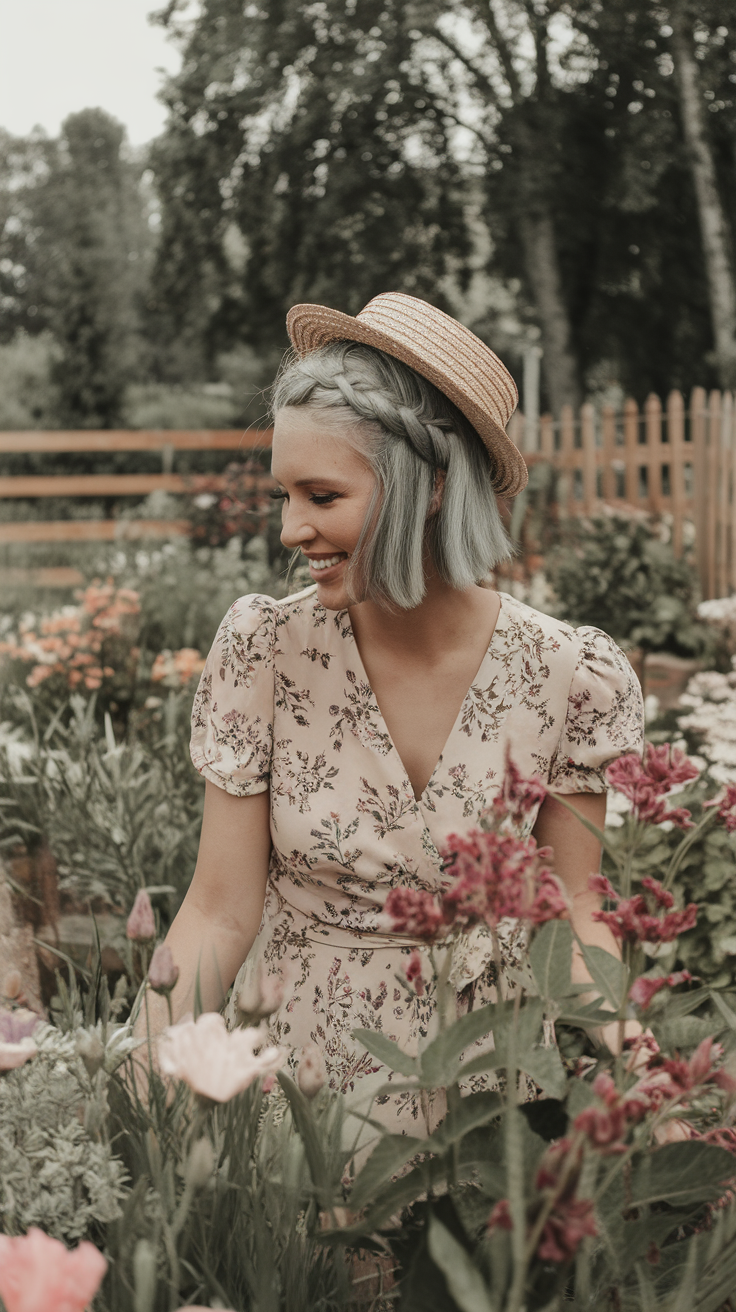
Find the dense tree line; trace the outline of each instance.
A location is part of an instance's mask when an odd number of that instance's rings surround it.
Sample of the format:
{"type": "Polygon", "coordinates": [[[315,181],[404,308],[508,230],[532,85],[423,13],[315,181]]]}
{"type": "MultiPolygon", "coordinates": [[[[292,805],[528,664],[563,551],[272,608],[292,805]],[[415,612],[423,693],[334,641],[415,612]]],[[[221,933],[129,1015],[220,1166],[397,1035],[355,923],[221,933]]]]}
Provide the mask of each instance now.
{"type": "Polygon", "coordinates": [[[213,377],[220,355],[240,342],[269,364],[285,344],[284,313],[295,300],[322,300],[354,314],[376,292],[394,287],[457,310],[517,368],[520,346],[539,331],[548,404],[554,409],[614,380],[640,398],[650,389],[736,383],[736,21],[726,0],[376,0],[203,1],[193,22],[173,0],[159,17],[182,47],[182,71],[167,84],[168,124],[145,160],[161,206],[155,249],[146,219],[141,167],[127,159],[118,127],[97,110],[71,117],[59,142],[0,140],[0,335],[47,330],[57,339],[67,413],[111,423],[126,377],[213,377]],[[509,300],[517,329],[507,329],[509,300]]]}

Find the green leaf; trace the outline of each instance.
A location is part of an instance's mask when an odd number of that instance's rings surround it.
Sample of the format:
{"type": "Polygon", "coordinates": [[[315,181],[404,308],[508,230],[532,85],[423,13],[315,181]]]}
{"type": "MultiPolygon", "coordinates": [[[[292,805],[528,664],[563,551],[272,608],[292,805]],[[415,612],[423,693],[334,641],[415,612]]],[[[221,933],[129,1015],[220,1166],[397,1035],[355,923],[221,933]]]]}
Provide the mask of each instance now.
{"type": "Polygon", "coordinates": [[[500,1028],[512,1013],[513,1003],[490,1003],[461,1017],[429,1043],[420,1056],[422,1082],[428,1087],[445,1087],[456,1078],[460,1054],[472,1043],[493,1031],[496,1044],[500,1028]]]}
{"type": "Polygon", "coordinates": [[[572,928],[569,921],[555,920],[546,923],[534,937],[529,954],[531,966],[541,997],[551,1000],[558,1000],[566,994],[571,984],[572,940],[572,928]]]}
{"type": "Polygon", "coordinates": [[[408,1077],[418,1075],[418,1065],[416,1059],[405,1053],[395,1042],[379,1032],[366,1029],[357,1029],[352,1032],[352,1037],[361,1044],[384,1065],[408,1077]]]}
{"type": "Polygon", "coordinates": [[[710,990],[710,995],[717,1008],[728,1025],[730,1029],[736,1030],[736,1014],[719,993],[715,990],[710,990]]]}
{"type": "Polygon", "coordinates": [[[592,1089],[592,1085],[579,1076],[574,1076],[568,1081],[567,1096],[567,1109],[568,1115],[572,1120],[583,1111],[596,1102],[596,1096],[592,1089]]]}
{"type": "Polygon", "coordinates": [[[461,1098],[457,1106],[450,1109],[438,1128],[423,1144],[423,1150],[440,1153],[463,1138],[472,1130],[485,1126],[491,1121],[501,1116],[504,1105],[499,1095],[491,1091],[484,1091],[461,1098]]]}
{"type": "Polygon", "coordinates": [[[443,1273],[450,1293],[460,1312],[496,1312],[483,1278],[465,1250],[448,1230],[436,1217],[432,1216],[429,1223],[428,1248],[431,1258],[443,1273]]]}
{"type": "Polygon", "coordinates": [[[608,1001],[618,1011],[624,1002],[628,980],[628,970],[621,960],[598,946],[584,944],[578,937],[578,943],[586,965],[590,973],[593,982],[604,999],[608,1001]]]}
{"type": "Polygon", "coordinates": [[[713,1145],[695,1141],[688,1141],[665,1145],[641,1158],[632,1171],[628,1207],[637,1208],[659,1202],[666,1202],[673,1206],[680,1206],[688,1202],[718,1198],[723,1193],[727,1181],[734,1176],[734,1158],[729,1152],[713,1145]]]}
{"type": "Polygon", "coordinates": [[[413,1136],[401,1135],[386,1135],[376,1146],[355,1180],[350,1197],[350,1206],[357,1211],[367,1204],[393,1176],[399,1172],[403,1166],[421,1151],[426,1149],[426,1141],[413,1136]]]}
{"type": "Polygon", "coordinates": [[[553,1098],[563,1098],[567,1085],[567,1079],[560,1055],[556,1047],[545,1048],[541,1046],[535,1046],[517,1054],[518,1066],[539,1085],[547,1095],[553,1098]]]}
{"type": "Polygon", "coordinates": [[[327,1202],[328,1172],[322,1146],[309,1102],[295,1083],[283,1072],[278,1072],[277,1079],[288,1100],[296,1129],[302,1139],[309,1169],[315,1188],[321,1196],[323,1202],[327,1202]]]}

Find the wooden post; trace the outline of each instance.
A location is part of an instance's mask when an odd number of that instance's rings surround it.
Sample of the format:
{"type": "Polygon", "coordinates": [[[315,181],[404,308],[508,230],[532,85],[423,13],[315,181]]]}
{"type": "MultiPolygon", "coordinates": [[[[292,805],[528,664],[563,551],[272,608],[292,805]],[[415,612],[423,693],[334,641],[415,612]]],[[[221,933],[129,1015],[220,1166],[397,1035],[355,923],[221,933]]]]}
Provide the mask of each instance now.
{"type": "Polygon", "coordinates": [[[717,514],[718,512],[716,596],[727,595],[731,573],[730,495],[731,453],[730,449],[734,407],[732,393],[728,391],[722,395],[721,415],[718,434],[717,465],[717,514]]]}
{"type": "Polygon", "coordinates": [[[574,416],[572,406],[566,404],[561,407],[560,422],[561,445],[560,450],[560,467],[561,471],[560,484],[559,505],[561,514],[572,514],[576,509],[573,499],[573,476],[572,472],[574,457],[574,416]]]}
{"type": "Polygon", "coordinates": [[[625,472],[625,489],[626,501],[631,505],[636,507],[639,503],[638,486],[638,468],[639,452],[638,441],[639,415],[637,403],[632,398],[627,398],[624,404],[624,450],[625,472]]]}
{"type": "Polygon", "coordinates": [[[616,457],[615,452],[616,418],[614,406],[604,405],[601,412],[603,445],[602,450],[602,494],[604,502],[612,502],[616,497],[616,485],[614,461],[616,457]]]}
{"type": "Polygon", "coordinates": [[[704,600],[710,596],[708,587],[707,524],[707,402],[705,389],[697,387],[692,390],[690,401],[690,424],[693,471],[693,515],[695,527],[695,541],[696,561],[700,582],[701,594],[704,600]]]}
{"type": "Polygon", "coordinates": [[[581,408],[580,415],[582,440],[583,474],[583,508],[586,515],[592,514],[595,508],[597,497],[596,478],[595,409],[592,403],[586,401],[581,408]]]}
{"type": "Polygon", "coordinates": [[[729,591],[736,592],[736,398],[732,408],[732,415],[731,430],[729,436],[729,455],[730,467],[728,473],[729,496],[728,501],[729,532],[730,544],[730,572],[728,580],[729,591]]]}
{"type": "Polygon", "coordinates": [[[686,508],[684,429],[684,401],[680,391],[672,390],[667,399],[667,425],[669,442],[670,491],[673,522],[672,527],[672,542],[675,555],[681,557],[683,549],[686,508]]]}
{"type": "Polygon", "coordinates": [[[707,598],[714,598],[717,594],[718,515],[718,481],[721,407],[721,392],[714,388],[708,397],[706,502],[705,506],[706,524],[706,550],[708,587],[707,598]]]}
{"type": "Polygon", "coordinates": [[[662,408],[660,399],[655,393],[650,393],[645,402],[645,434],[646,438],[645,459],[647,469],[648,497],[648,508],[653,513],[660,513],[663,507],[662,498],[662,465],[663,461],[662,444],[662,408]]]}

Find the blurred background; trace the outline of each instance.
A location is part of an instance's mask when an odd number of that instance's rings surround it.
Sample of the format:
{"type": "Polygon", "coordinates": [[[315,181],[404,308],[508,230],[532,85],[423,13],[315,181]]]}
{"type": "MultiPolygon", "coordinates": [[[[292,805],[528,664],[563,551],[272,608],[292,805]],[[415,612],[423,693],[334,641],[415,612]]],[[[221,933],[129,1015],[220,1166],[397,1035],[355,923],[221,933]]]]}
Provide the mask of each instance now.
{"type": "MultiPolygon", "coordinates": [[[[20,918],[69,954],[89,947],[89,906],[111,915],[113,937],[138,887],[157,889],[164,917],[174,910],[194,867],[202,790],[187,761],[188,714],[199,668],[222,614],[240,593],[296,591],[303,577],[288,573],[268,495],[267,391],[286,346],[285,313],[293,302],[320,301],[355,315],[374,294],[393,289],[426,298],[466,323],[503,358],[518,382],[523,406],[510,431],[530,461],[530,489],[504,510],[517,555],[495,582],[538,608],[607,630],[627,649],[645,687],[651,736],[699,750],[711,783],[736,778],[736,406],[736,17],[727,0],[489,0],[247,0],[172,0],[156,12],[147,0],[0,0],[0,788],[0,843],[10,855],[20,918]]],[[[696,940],[699,972],[730,979],[736,946],[731,846],[707,854],[714,935],[696,940]]],[[[54,960],[27,967],[42,992],[54,960]]],[[[693,847],[693,881],[702,875],[704,853],[693,847]]]]}

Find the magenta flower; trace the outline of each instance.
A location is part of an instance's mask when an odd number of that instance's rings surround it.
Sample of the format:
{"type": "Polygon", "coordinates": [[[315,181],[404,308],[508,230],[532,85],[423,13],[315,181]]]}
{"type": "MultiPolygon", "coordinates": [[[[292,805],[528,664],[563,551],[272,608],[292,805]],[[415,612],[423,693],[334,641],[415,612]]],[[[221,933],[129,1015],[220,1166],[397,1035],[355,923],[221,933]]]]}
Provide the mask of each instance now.
{"type": "Polygon", "coordinates": [[[674,904],[674,898],[659,882],[649,877],[642,880],[642,885],[647,891],[656,908],[666,910],[664,915],[654,914],[645,896],[639,894],[627,899],[620,898],[608,880],[603,875],[593,875],[589,882],[589,888],[617,904],[612,911],[593,911],[593,918],[607,925],[613,934],[623,942],[634,943],[650,942],[665,943],[674,941],[681,933],[694,927],[697,919],[697,904],[690,904],[682,910],[671,910],[674,904]]]}
{"type": "Polygon", "coordinates": [[[137,892],[133,906],[127,920],[126,933],[129,939],[135,941],[150,941],[156,937],[156,928],[153,910],[149,895],[143,888],[137,892]]]}
{"type": "Polygon", "coordinates": [[[629,991],[629,999],[642,1009],[647,1009],[655,995],[665,986],[672,987],[685,982],[690,982],[693,978],[689,971],[683,970],[678,972],[674,972],[669,975],[652,978],[641,976],[633,982],[629,991]]]}
{"type": "Polygon", "coordinates": [[[434,941],[444,929],[443,915],[438,899],[428,891],[420,889],[398,887],[390,890],[384,904],[384,908],[379,920],[379,927],[386,927],[390,932],[405,935],[428,942],[434,941]]]}
{"type": "Polygon", "coordinates": [[[595,1218],[593,1202],[589,1199],[563,1198],[558,1200],[549,1218],[545,1224],[537,1251],[537,1255],[541,1261],[561,1262],[570,1260],[574,1257],[581,1242],[586,1236],[594,1236],[598,1233],[595,1218]]]}
{"type": "Polygon", "coordinates": [[[562,887],[545,863],[549,849],[538,849],[534,838],[520,839],[513,835],[474,829],[464,836],[449,834],[443,854],[446,873],[453,877],[454,883],[442,894],[442,911],[446,923],[468,929],[482,922],[494,927],[505,918],[528,919],[537,924],[566,914],[568,907],[562,887]]]}
{"type": "Polygon", "coordinates": [[[0,1293],[7,1312],[84,1312],[97,1291],[107,1268],[107,1260],[90,1242],[83,1242],[74,1250],[69,1250],[60,1242],[34,1227],[25,1236],[11,1237],[0,1235],[0,1293]]]}
{"type": "Polygon", "coordinates": [[[35,1012],[24,1009],[18,1009],[14,1011],[0,1011],[0,1071],[17,1069],[36,1055],[37,1048],[32,1036],[41,1019],[35,1012]]]}
{"type": "Polygon", "coordinates": [[[679,749],[667,744],[657,747],[647,743],[643,760],[634,754],[627,754],[618,758],[607,767],[606,776],[610,786],[631,800],[634,813],[638,819],[647,823],[658,824],[667,821],[680,828],[687,829],[692,827],[691,813],[685,808],[669,808],[664,800],[666,795],[696,777],[699,771],[690,759],[679,749]]]}
{"type": "Polygon", "coordinates": [[[423,996],[425,988],[422,971],[422,961],[420,953],[416,948],[410,955],[404,967],[404,973],[409,984],[413,985],[416,995],[419,997],[423,996]]]}
{"type": "Polygon", "coordinates": [[[200,1015],[196,1022],[190,1019],[168,1028],[161,1035],[158,1046],[160,1066],[163,1073],[184,1081],[198,1094],[217,1102],[226,1102],[252,1084],[255,1080],[276,1072],[283,1063],[283,1053],[278,1047],[264,1046],[264,1036],[260,1029],[244,1028],[228,1031],[224,1018],[218,1013],[207,1012],[200,1015]]]}
{"type": "Polygon", "coordinates": [[[720,797],[704,803],[704,809],[717,806],[719,818],[724,822],[726,828],[729,833],[736,831],[736,784],[729,783],[720,797]]]}

